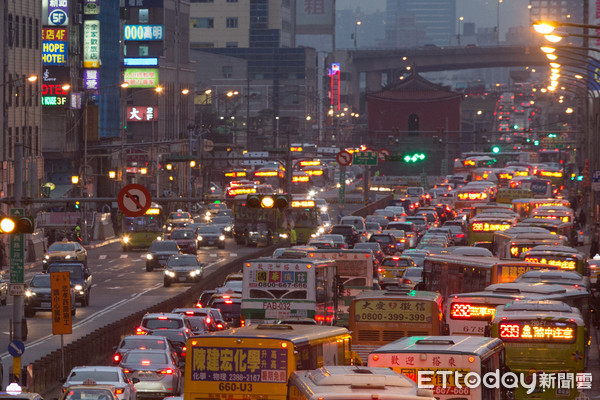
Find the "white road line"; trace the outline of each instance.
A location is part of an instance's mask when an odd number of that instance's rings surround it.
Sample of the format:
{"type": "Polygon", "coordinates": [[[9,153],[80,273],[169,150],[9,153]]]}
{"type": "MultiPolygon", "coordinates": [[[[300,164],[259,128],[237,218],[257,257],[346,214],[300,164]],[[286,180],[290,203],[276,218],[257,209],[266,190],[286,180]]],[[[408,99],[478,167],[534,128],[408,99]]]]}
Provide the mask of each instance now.
{"type": "Polygon", "coordinates": [[[230,253],[229,256],[232,257],[236,257],[239,255],[236,253],[230,253]]]}
{"type": "Polygon", "coordinates": [[[212,253],[208,256],[213,257],[215,257],[216,259],[217,255],[217,254],[212,253]]]}
{"type": "Polygon", "coordinates": [[[107,255],[105,254],[101,254],[103,255],[99,255],[99,259],[102,260],[106,259],[107,257],[107,255]]]}
{"type": "Polygon", "coordinates": [[[126,254],[121,254],[120,257],[122,259],[128,258],[128,255],[126,254]]]}

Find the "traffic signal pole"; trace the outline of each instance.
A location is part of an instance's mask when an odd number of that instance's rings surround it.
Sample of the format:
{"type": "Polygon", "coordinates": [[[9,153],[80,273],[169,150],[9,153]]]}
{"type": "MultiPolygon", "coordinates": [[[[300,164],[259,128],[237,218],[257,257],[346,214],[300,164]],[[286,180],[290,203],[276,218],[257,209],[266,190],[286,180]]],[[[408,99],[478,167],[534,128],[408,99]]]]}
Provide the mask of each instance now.
{"type": "MultiPolygon", "coordinates": [[[[14,166],[14,208],[20,208],[21,206],[23,183],[23,142],[15,142],[14,166]]],[[[23,325],[22,327],[24,316],[24,294],[18,294],[13,297],[13,340],[23,340],[23,325]]],[[[11,234],[10,236],[11,244],[11,248],[13,240],[19,240],[22,244],[22,234],[11,234]]],[[[11,257],[9,257],[9,263],[13,264],[12,255],[12,248],[11,251],[11,257]]],[[[22,259],[20,263],[20,268],[23,269],[24,260],[22,259]]],[[[11,270],[14,268],[11,264],[11,270]]],[[[20,271],[22,276],[23,271],[20,271]]],[[[10,281],[11,284],[15,282],[10,281]]]]}

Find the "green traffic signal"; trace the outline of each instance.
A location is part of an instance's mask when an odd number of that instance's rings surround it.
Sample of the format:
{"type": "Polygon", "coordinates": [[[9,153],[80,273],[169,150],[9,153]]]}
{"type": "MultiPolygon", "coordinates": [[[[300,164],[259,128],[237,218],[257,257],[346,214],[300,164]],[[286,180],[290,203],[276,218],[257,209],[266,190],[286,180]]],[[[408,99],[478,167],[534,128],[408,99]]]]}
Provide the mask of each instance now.
{"type": "Polygon", "coordinates": [[[492,152],[496,154],[500,152],[500,148],[499,146],[495,146],[493,147],[492,148],[492,152]]]}
{"type": "Polygon", "coordinates": [[[409,162],[413,162],[423,161],[426,157],[424,153],[416,153],[412,154],[408,154],[403,157],[403,160],[408,163],[409,162]]]}
{"type": "Polygon", "coordinates": [[[534,142],[534,146],[539,146],[539,140],[535,140],[534,142]]]}

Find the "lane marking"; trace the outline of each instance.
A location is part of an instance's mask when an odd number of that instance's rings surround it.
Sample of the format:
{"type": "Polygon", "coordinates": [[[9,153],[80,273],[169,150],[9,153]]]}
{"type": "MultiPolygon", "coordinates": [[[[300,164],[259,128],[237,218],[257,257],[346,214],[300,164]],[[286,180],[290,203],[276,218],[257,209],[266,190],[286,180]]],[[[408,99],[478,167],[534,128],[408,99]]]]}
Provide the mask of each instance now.
{"type": "Polygon", "coordinates": [[[101,254],[100,256],[99,254],[99,259],[102,260],[106,259],[107,257],[107,255],[105,254],[101,254]]]}
{"type": "Polygon", "coordinates": [[[122,259],[128,258],[128,255],[126,254],[121,254],[120,257],[122,259]]]}

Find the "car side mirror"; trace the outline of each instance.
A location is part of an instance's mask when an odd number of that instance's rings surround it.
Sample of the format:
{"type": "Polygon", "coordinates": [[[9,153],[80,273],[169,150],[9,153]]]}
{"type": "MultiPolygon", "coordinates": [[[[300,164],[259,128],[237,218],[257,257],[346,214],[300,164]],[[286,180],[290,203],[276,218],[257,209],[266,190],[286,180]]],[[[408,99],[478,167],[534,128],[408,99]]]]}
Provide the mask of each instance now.
{"type": "Polygon", "coordinates": [[[60,378],[59,381],[60,383],[64,384],[67,380],[67,378],[60,378]]]}

